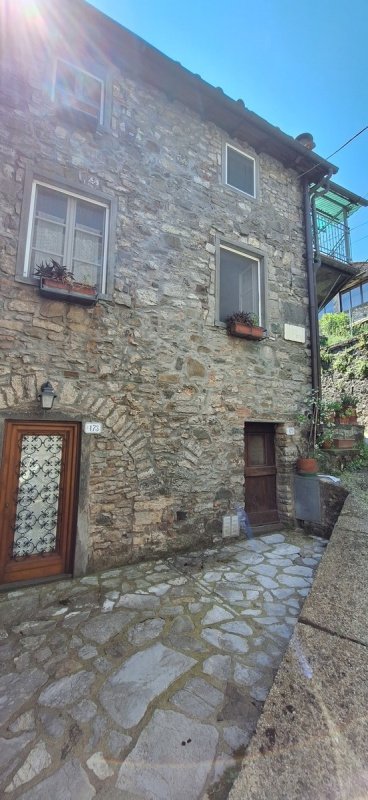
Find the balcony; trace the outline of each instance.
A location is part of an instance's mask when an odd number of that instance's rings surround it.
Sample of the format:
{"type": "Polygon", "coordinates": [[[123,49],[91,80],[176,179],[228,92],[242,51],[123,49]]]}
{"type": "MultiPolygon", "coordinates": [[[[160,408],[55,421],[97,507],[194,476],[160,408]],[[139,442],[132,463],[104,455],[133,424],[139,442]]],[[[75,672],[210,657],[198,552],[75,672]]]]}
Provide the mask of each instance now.
{"type": "Polygon", "coordinates": [[[350,244],[349,217],[362,206],[366,206],[368,201],[331,182],[327,191],[321,188],[314,194],[312,190],[312,219],[316,260],[327,261],[338,262],[349,265],[352,261],[350,244]]]}
{"type": "Polygon", "coordinates": [[[311,189],[311,208],[314,245],[314,256],[316,268],[316,289],[318,308],[322,308],[336,295],[342,290],[347,283],[356,277],[357,271],[352,262],[350,240],[349,219],[352,214],[360,208],[368,205],[368,201],[329,181],[327,189],[322,187],[311,189]]]}
{"type": "Polygon", "coordinates": [[[341,222],[316,209],[315,213],[315,217],[318,241],[317,243],[320,255],[325,255],[332,259],[345,263],[351,263],[350,234],[349,227],[346,221],[341,222]]]}

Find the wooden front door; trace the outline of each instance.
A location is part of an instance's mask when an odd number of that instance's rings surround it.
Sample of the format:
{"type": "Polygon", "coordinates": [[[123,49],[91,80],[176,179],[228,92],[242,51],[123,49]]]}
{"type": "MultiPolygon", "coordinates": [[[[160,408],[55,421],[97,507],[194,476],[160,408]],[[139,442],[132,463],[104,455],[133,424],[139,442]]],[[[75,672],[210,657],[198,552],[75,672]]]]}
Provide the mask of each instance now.
{"type": "Polygon", "coordinates": [[[1,477],[0,523],[1,527],[0,544],[0,585],[18,581],[31,581],[61,574],[71,574],[73,564],[79,459],[80,427],[78,423],[38,422],[6,422],[1,477]]]}
{"type": "Polygon", "coordinates": [[[276,472],[274,438],[274,425],[265,423],[245,423],[245,509],[248,515],[250,523],[254,525],[263,525],[279,521],[278,517],[276,493],[276,472]]]}

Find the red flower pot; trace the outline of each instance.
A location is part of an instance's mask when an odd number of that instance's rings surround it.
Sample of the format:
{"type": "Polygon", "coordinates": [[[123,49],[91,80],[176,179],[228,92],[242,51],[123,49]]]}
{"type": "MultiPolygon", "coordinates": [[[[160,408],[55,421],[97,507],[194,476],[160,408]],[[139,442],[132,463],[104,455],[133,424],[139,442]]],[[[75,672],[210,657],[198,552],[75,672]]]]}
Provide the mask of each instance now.
{"type": "Polygon", "coordinates": [[[318,471],[318,464],[315,458],[303,458],[301,457],[297,459],[296,468],[298,473],[306,475],[315,475],[318,471]]]}

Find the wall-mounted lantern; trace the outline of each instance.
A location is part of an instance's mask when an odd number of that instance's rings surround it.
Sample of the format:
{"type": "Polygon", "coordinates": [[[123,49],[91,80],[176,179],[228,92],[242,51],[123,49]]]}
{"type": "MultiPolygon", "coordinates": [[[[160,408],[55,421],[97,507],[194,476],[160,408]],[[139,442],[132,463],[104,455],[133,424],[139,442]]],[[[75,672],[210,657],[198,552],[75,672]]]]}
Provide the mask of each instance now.
{"type": "Polygon", "coordinates": [[[38,396],[38,400],[40,400],[41,404],[43,410],[49,410],[52,408],[54,400],[57,396],[56,392],[54,391],[53,387],[49,381],[43,383],[40,390],[40,394],[38,396]]]}

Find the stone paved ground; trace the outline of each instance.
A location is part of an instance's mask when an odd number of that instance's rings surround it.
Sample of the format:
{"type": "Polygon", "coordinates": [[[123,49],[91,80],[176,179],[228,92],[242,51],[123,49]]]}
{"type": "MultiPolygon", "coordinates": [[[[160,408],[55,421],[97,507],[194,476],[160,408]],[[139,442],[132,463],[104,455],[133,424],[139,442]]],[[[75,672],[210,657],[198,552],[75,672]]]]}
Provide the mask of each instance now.
{"type": "Polygon", "coordinates": [[[9,593],[0,597],[0,725],[0,785],[3,797],[16,800],[88,800],[94,797],[104,800],[192,800],[225,797],[253,731],[309,589],[326,542],[294,532],[282,532],[205,551],[127,567],[72,581],[60,582],[9,593]]]}

